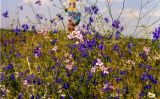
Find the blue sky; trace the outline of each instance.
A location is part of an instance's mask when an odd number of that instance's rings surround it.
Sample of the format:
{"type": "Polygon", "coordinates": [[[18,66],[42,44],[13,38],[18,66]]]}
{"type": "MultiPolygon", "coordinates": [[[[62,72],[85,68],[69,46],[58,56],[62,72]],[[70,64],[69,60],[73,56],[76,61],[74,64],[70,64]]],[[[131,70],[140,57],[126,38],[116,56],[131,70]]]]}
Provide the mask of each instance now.
{"type": "MultiPolygon", "coordinates": [[[[28,0],[0,0],[1,10],[0,15],[1,13],[1,21],[0,28],[11,28],[10,25],[11,22],[16,23],[14,22],[13,22],[13,18],[15,18],[18,16],[19,19],[21,24],[26,23],[28,23],[28,21],[25,16],[29,17],[30,20],[34,22],[36,21],[32,10],[31,9],[28,3],[26,1],[28,0]],[[9,11],[9,19],[6,19],[2,17],[2,13],[5,11],[9,11]],[[17,6],[23,6],[23,11],[20,11],[18,15],[17,14],[17,6]]],[[[129,32],[133,32],[134,30],[134,26],[135,26],[137,22],[136,15],[137,17],[139,12],[140,6],[140,2],[141,0],[126,0],[125,4],[125,8],[123,13],[121,17],[121,20],[123,24],[128,26],[128,27],[125,32],[125,34],[129,34],[129,32]]],[[[41,5],[43,6],[39,7],[33,3],[37,0],[30,0],[35,12],[42,13],[46,18],[50,18],[48,8],[49,7],[51,14],[51,18],[52,18],[58,13],[64,12],[60,9],[52,5],[53,3],[59,7],[61,7],[59,0],[53,0],[51,4],[51,1],[49,4],[49,0],[41,0],[43,4],[41,5]]],[[[149,18],[150,16],[150,21],[146,24],[149,25],[155,21],[160,18],[160,0],[151,0],[152,2],[143,8],[142,12],[142,16],[149,11],[150,11],[150,9],[156,5],[156,7],[147,15],[141,20],[140,25],[144,25],[149,18]]],[[[112,5],[112,9],[113,17],[116,18],[120,12],[122,7],[122,4],[123,0],[113,0],[112,5]]],[[[107,0],[99,0],[97,4],[100,10],[103,14],[104,16],[108,16],[109,17],[108,11],[106,5],[105,5],[107,0]]],[[[156,24],[151,27],[151,31],[152,30],[159,25],[160,21],[156,24]]],[[[82,3],[86,4],[86,0],[81,0],[81,4],[82,3]]],[[[89,2],[93,2],[93,3],[97,0],[88,0],[89,2]]],[[[150,0],[142,0],[144,3],[150,0]]],[[[66,0],[61,0],[64,1],[66,0]]],[[[62,14],[65,15],[67,14],[62,14]]]]}

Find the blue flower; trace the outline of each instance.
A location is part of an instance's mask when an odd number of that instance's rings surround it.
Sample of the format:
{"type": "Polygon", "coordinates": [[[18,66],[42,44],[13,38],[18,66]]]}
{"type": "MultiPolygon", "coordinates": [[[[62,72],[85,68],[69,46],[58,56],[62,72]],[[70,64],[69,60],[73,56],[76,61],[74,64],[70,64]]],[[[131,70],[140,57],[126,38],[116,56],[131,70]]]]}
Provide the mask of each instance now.
{"type": "Polygon", "coordinates": [[[120,38],[120,32],[118,30],[115,34],[115,38],[118,39],[120,38]]]}
{"type": "Polygon", "coordinates": [[[91,7],[85,7],[85,12],[88,13],[92,13],[92,11],[91,7]]]}
{"type": "Polygon", "coordinates": [[[153,41],[158,41],[160,38],[160,25],[157,29],[156,27],[155,30],[153,33],[153,41]]]}
{"type": "Polygon", "coordinates": [[[2,13],[3,17],[7,18],[8,16],[8,11],[4,12],[3,15],[2,13]]]}
{"type": "Polygon", "coordinates": [[[57,14],[57,17],[60,19],[58,20],[63,20],[64,19],[61,14],[57,14]]]}
{"type": "Polygon", "coordinates": [[[58,33],[58,29],[54,29],[53,31],[53,35],[54,34],[58,33]]]}
{"type": "Polygon", "coordinates": [[[91,8],[94,14],[97,14],[99,10],[97,6],[95,5],[93,6],[91,6],[91,8]]]}
{"type": "Polygon", "coordinates": [[[43,16],[39,14],[37,14],[36,17],[40,20],[44,19],[43,18],[43,16]]]}
{"type": "Polygon", "coordinates": [[[113,50],[118,51],[119,51],[119,45],[117,44],[115,44],[113,48],[113,50]]]}
{"type": "Polygon", "coordinates": [[[69,83],[65,83],[63,86],[63,87],[66,91],[70,86],[69,83]]]}
{"type": "Polygon", "coordinates": [[[102,44],[101,43],[98,47],[98,49],[103,50],[105,49],[105,46],[102,44]]]}
{"type": "Polygon", "coordinates": [[[15,80],[15,78],[14,74],[11,74],[10,77],[11,80],[15,80]]]}
{"type": "Polygon", "coordinates": [[[30,99],[34,99],[34,95],[32,95],[30,99]]]}
{"type": "Polygon", "coordinates": [[[94,21],[93,17],[89,17],[89,23],[90,25],[93,21],[94,23],[94,21]]]}
{"type": "Polygon", "coordinates": [[[84,57],[88,57],[89,53],[88,52],[84,50],[85,51],[81,51],[81,56],[84,57]]]}
{"type": "Polygon", "coordinates": [[[23,10],[23,6],[18,7],[21,9],[19,10],[23,10]]]}
{"type": "Polygon", "coordinates": [[[120,25],[120,21],[116,20],[115,19],[112,23],[112,26],[116,29],[117,29],[121,26],[118,25],[120,25]]]}
{"type": "Polygon", "coordinates": [[[126,75],[127,73],[127,71],[123,70],[121,72],[120,70],[120,75],[126,75]]]}
{"type": "Polygon", "coordinates": [[[144,88],[146,90],[151,89],[153,87],[150,85],[145,85],[144,88]]]}
{"type": "Polygon", "coordinates": [[[24,31],[25,32],[29,30],[29,26],[27,24],[23,24],[22,27],[24,31]]]}
{"type": "Polygon", "coordinates": [[[52,45],[55,45],[56,44],[58,40],[57,39],[53,39],[51,42],[52,45]]]}
{"type": "Polygon", "coordinates": [[[13,30],[16,34],[17,36],[20,32],[20,29],[18,27],[18,26],[13,30]]]}
{"type": "Polygon", "coordinates": [[[148,77],[148,75],[149,74],[146,73],[142,74],[141,79],[141,81],[146,81],[148,77]]]}
{"type": "Polygon", "coordinates": [[[123,80],[121,79],[123,78],[116,77],[116,81],[117,83],[123,80]]]}
{"type": "Polygon", "coordinates": [[[104,19],[106,23],[109,23],[109,19],[110,18],[106,17],[104,19]]]}
{"type": "Polygon", "coordinates": [[[13,69],[13,65],[11,64],[10,63],[7,67],[8,71],[9,70],[13,69]]]}

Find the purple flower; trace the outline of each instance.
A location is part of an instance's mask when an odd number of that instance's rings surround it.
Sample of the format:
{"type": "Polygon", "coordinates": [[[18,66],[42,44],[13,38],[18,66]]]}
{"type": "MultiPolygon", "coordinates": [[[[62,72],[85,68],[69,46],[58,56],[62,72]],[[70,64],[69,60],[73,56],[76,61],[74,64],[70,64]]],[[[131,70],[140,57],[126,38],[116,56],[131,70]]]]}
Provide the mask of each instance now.
{"type": "Polygon", "coordinates": [[[57,39],[53,39],[51,42],[52,45],[55,45],[56,44],[58,40],[57,39]]]}
{"type": "Polygon", "coordinates": [[[39,0],[34,3],[40,5],[41,5],[41,1],[39,0]]]}
{"type": "Polygon", "coordinates": [[[151,74],[147,75],[149,80],[153,83],[156,84],[157,84],[158,80],[151,75],[149,75],[151,74]]]}
{"type": "Polygon", "coordinates": [[[32,30],[35,31],[36,31],[36,27],[34,26],[32,26],[32,30]]]}
{"type": "Polygon", "coordinates": [[[17,36],[20,32],[20,29],[18,27],[18,26],[13,30],[16,34],[17,36]]]}
{"type": "Polygon", "coordinates": [[[120,34],[121,34],[118,30],[115,34],[115,38],[118,39],[120,38],[120,34]]]}
{"type": "Polygon", "coordinates": [[[160,25],[157,29],[156,27],[155,30],[153,33],[153,41],[158,41],[160,38],[160,25]]]}
{"type": "Polygon", "coordinates": [[[115,19],[112,23],[112,26],[116,29],[117,29],[121,26],[118,25],[120,25],[120,21],[116,20],[115,19]]]}
{"type": "Polygon", "coordinates": [[[70,86],[69,83],[65,83],[63,86],[63,87],[66,91],[70,86]]]}
{"type": "Polygon", "coordinates": [[[126,75],[127,73],[127,71],[123,70],[121,72],[120,70],[120,75],[126,75]]]}
{"type": "Polygon", "coordinates": [[[54,29],[53,31],[53,35],[54,34],[58,33],[58,29],[54,29]]]}
{"type": "Polygon", "coordinates": [[[106,23],[109,23],[109,19],[110,18],[106,17],[104,19],[106,23]]]}
{"type": "Polygon", "coordinates": [[[145,96],[146,94],[146,92],[142,91],[141,91],[139,95],[141,97],[145,96]]]}
{"type": "Polygon", "coordinates": [[[116,77],[116,81],[117,83],[123,80],[121,79],[123,78],[116,77]]]}
{"type": "Polygon", "coordinates": [[[151,89],[153,87],[150,85],[145,85],[144,88],[146,90],[151,89]]]}
{"type": "Polygon", "coordinates": [[[44,19],[43,18],[43,16],[39,14],[37,14],[36,17],[40,20],[44,19]]]}
{"type": "Polygon", "coordinates": [[[64,19],[61,14],[57,14],[57,17],[60,19],[58,20],[63,20],[64,19]]]}
{"type": "Polygon", "coordinates": [[[18,7],[21,9],[19,10],[23,10],[23,6],[18,7]]]}
{"type": "Polygon", "coordinates": [[[25,32],[29,30],[29,26],[27,24],[23,24],[22,27],[24,31],[25,32]]]}
{"type": "Polygon", "coordinates": [[[56,81],[56,83],[61,83],[63,80],[60,78],[59,77],[56,81]]]}
{"type": "Polygon", "coordinates": [[[11,80],[15,80],[15,78],[14,74],[11,74],[10,77],[11,80]]]}
{"type": "Polygon", "coordinates": [[[91,7],[85,7],[85,12],[88,13],[92,13],[92,11],[91,7]]]}
{"type": "Polygon", "coordinates": [[[89,53],[85,50],[83,51],[81,51],[81,56],[84,57],[88,57],[89,53]]]}
{"type": "Polygon", "coordinates": [[[3,81],[5,78],[5,74],[4,73],[0,73],[0,84],[2,80],[3,81]]]}
{"type": "Polygon", "coordinates": [[[13,65],[11,64],[10,63],[7,67],[8,71],[9,70],[13,69],[13,65]]]}
{"type": "Polygon", "coordinates": [[[2,13],[3,17],[7,18],[8,16],[8,11],[4,12],[3,15],[2,13]]]}
{"type": "Polygon", "coordinates": [[[30,99],[34,99],[34,95],[32,95],[30,99]]]}
{"type": "Polygon", "coordinates": [[[20,93],[19,92],[18,99],[23,99],[23,95],[24,94],[20,93]]]}
{"type": "Polygon", "coordinates": [[[119,45],[117,44],[115,44],[113,48],[113,50],[118,51],[119,51],[119,45]]]}
{"type": "Polygon", "coordinates": [[[94,23],[94,21],[93,17],[89,17],[89,23],[90,25],[93,21],[94,23]]]}
{"type": "Polygon", "coordinates": [[[98,49],[103,50],[105,49],[105,46],[102,44],[101,43],[98,47],[98,49]]]}
{"type": "Polygon", "coordinates": [[[41,56],[42,52],[41,54],[41,48],[39,46],[34,49],[34,53],[35,57],[37,57],[41,56]]]}
{"type": "Polygon", "coordinates": [[[141,81],[146,81],[148,77],[148,75],[149,74],[146,73],[142,74],[141,79],[141,81]]]}
{"type": "Polygon", "coordinates": [[[93,6],[91,6],[92,12],[95,14],[97,14],[99,10],[97,6],[95,5],[93,6]]]}

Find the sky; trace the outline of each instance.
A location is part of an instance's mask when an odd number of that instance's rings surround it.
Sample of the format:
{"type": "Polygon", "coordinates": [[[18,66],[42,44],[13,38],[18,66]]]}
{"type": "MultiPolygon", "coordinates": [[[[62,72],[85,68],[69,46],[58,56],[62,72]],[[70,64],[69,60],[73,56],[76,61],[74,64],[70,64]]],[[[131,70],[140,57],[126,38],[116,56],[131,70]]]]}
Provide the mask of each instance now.
{"type": "MultiPolygon", "coordinates": [[[[34,2],[38,0],[0,0],[0,6],[1,4],[0,11],[1,9],[0,14],[1,14],[0,19],[0,28],[11,28],[10,24],[13,23],[14,25],[17,24],[15,19],[19,18],[21,24],[26,23],[31,23],[29,24],[36,22],[32,8],[33,8],[36,13],[42,13],[45,17],[50,19],[54,18],[57,13],[63,13],[64,16],[68,15],[61,9],[62,7],[59,1],[60,0],[52,0],[52,2],[49,1],[51,0],[41,0],[42,2],[42,6],[38,7],[34,2]],[[7,19],[2,16],[2,13],[6,11],[10,12],[9,13],[9,18],[7,19]],[[18,8],[19,6],[23,6],[23,10],[18,12],[17,6],[18,8]],[[53,4],[57,6],[58,7],[53,6],[53,4]],[[49,11],[48,9],[50,9],[50,13],[49,11]]],[[[141,0],[124,0],[126,1],[124,7],[124,9],[122,15],[120,19],[123,25],[127,27],[126,28],[124,32],[125,35],[129,35],[133,33],[135,29],[135,27],[137,23],[137,18],[139,15],[140,10],[141,6],[141,0]]],[[[160,19],[160,0],[142,0],[142,1],[144,5],[147,1],[151,1],[148,5],[144,6],[141,15],[145,15],[139,23],[141,25],[150,25],[157,20],[160,19]],[[151,12],[146,15],[147,12],[151,12]]],[[[116,19],[121,11],[123,4],[123,0],[112,0],[111,7],[113,18],[116,19]]],[[[109,17],[108,8],[107,10],[106,1],[108,0],[98,0],[97,5],[99,7],[100,11],[105,17],[109,17]]],[[[148,28],[149,31],[154,30],[154,28],[159,26],[160,25],[160,21],[148,28]]],[[[87,0],[82,0],[79,2],[85,6],[90,5],[85,1],[87,0]]],[[[96,2],[96,0],[88,0],[91,4],[96,2]]],[[[65,2],[67,0],[61,0],[64,2],[63,4],[64,6],[65,2]]],[[[141,37],[144,34],[140,33],[139,33],[141,37]]],[[[65,16],[65,24],[67,19],[65,16]]],[[[45,28],[45,26],[43,26],[39,28],[45,28]]]]}

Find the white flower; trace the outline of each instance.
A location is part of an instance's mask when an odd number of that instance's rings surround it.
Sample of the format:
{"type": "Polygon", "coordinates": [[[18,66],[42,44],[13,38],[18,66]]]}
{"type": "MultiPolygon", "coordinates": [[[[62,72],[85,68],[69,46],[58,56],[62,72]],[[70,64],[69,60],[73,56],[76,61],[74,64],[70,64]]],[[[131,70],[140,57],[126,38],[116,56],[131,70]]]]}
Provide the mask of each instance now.
{"type": "Polygon", "coordinates": [[[68,64],[67,63],[66,67],[68,70],[72,70],[73,69],[73,65],[74,63],[73,62],[68,64]]]}
{"type": "Polygon", "coordinates": [[[147,55],[148,53],[149,55],[150,49],[151,48],[145,47],[144,47],[143,49],[147,55]]]}
{"type": "Polygon", "coordinates": [[[150,92],[148,92],[147,96],[150,98],[155,98],[155,94],[154,94],[150,92]]]}
{"type": "Polygon", "coordinates": [[[96,67],[92,67],[91,70],[92,73],[95,73],[96,71],[96,67]]]}
{"type": "Polygon", "coordinates": [[[54,46],[52,50],[55,51],[57,50],[57,46],[54,46]]]}
{"type": "Polygon", "coordinates": [[[27,85],[28,83],[28,81],[27,80],[23,80],[23,85],[27,85]]]}
{"type": "Polygon", "coordinates": [[[96,65],[99,66],[103,66],[103,64],[99,58],[98,57],[96,65]]]}

